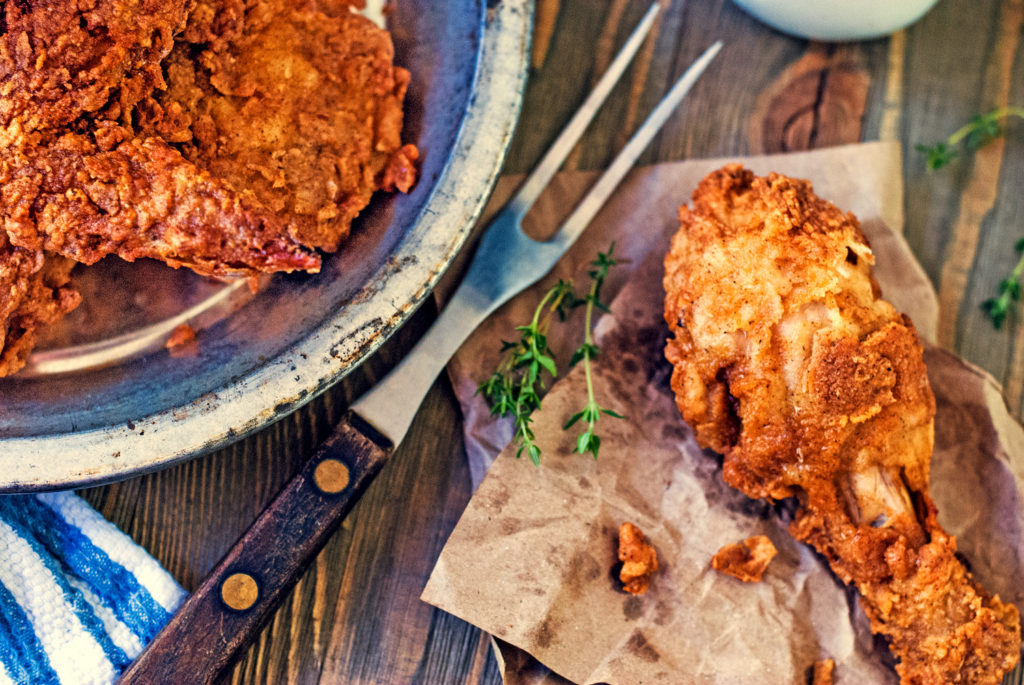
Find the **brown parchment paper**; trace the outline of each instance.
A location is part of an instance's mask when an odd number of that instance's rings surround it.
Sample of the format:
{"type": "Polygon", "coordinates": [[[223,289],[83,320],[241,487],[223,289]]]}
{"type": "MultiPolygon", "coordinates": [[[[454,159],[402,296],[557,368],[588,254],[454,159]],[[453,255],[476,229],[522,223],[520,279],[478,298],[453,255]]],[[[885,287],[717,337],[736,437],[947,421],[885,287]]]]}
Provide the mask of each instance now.
{"type": "MultiPolygon", "coordinates": [[[[534,656],[556,673],[579,683],[803,683],[815,659],[834,658],[837,683],[895,683],[886,648],[877,646],[854,599],[810,550],[787,536],[787,508],[752,501],[722,483],[719,459],[698,448],[674,405],[662,350],[667,332],[662,320],[661,260],[676,226],[675,213],[703,175],[723,162],[716,160],[659,165],[635,171],[552,276],[578,275],[597,250],[616,240],[616,254],[631,260],[614,271],[606,293],[615,295],[611,311],[596,326],[603,352],[596,365],[595,388],[602,404],[628,416],[625,420],[601,419],[601,459],[571,453],[575,437],[560,428],[585,395],[581,368],[567,374],[549,392],[534,425],[544,456],[539,470],[506,448],[492,465],[440,557],[422,597],[534,656]],[[621,593],[614,578],[617,527],[626,519],[641,527],[658,550],[662,566],[646,595],[635,597],[621,593]],[[721,546],[757,534],[768,535],[780,550],[761,583],[745,584],[710,569],[710,558],[721,546]]],[[[939,350],[929,348],[926,359],[939,406],[932,487],[943,525],[955,534],[979,581],[1004,598],[1024,607],[1024,432],[1005,410],[997,384],[984,373],[939,350]]],[[[819,194],[858,214],[877,256],[876,275],[887,298],[911,315],[926,341],[934,337],[937,308],[932,288],[898,232],[902,224],[899,151],[893,145],[868,144],[795,155],[744,159],[759,174],[772,170],[812,179],[819,194]]],[[[547,282],[504,307],[463,346],[449,370],[465,413],[467,442],[475,474],[508,442],[509,426],[486,419],[486,407],[472,392],[498,359],[494,344],[528,316],[547,282]]],[[[553,226],[591,179],[576,174],[560,176],[535,211],[535,224],[553,226]]],[[[552,337],[552,345],[568,354],[578,341],[552,337]]]]}

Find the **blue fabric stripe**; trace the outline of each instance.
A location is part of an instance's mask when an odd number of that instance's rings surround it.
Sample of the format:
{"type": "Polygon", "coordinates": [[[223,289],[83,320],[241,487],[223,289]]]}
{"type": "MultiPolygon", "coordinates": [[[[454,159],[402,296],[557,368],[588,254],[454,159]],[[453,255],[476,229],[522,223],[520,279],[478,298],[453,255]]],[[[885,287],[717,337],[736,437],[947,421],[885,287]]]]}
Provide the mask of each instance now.
{"type": "Polygon", "coordinates": [[[133,574],[119,564],[115,563],[78,528],[70,524],[49,506],[32,498],[31,505],[37,509],[33,532],[53,554],[65,564],[74,576],[81,578],[100,599],[144,644],[148,643],[170,619],[170,615],[152,596],[133,574]]]}
{"type": "Polygon", "coordinates": [[[31,622],[8,589],[0,582],[0,661],[15,683],[38,683],[48,685],[59,683],[57,675],[53,670],[42,645],[34,631],[31,622]]]}
{"type": "Polygon", "coordinates": [[[113,643],[102,624],[82,595],[67,582],[55,558],[60,558],[63,552],[69,551],[60,546],[59,539],[52,532],[46,530],[39,515],[44,509],[52,514],[50,509],[30,496],[2,496],[0,500],[0,515],[11,528],[30,545],[44,566],[51,572],[54,581],[62,591],[65,600],[84,628],[100,646],[108,659],[117,671],[123,670],[130,662],[125,653],[113,643]]]}

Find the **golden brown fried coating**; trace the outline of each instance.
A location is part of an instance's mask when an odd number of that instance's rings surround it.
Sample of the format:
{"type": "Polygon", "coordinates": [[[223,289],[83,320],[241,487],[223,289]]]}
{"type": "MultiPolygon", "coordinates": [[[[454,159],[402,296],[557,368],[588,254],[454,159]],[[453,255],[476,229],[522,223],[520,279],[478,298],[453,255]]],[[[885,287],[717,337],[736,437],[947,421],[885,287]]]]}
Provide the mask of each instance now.
{"type": "Polygon", "coordinates": [[[73,261],[51,255],[44,258],[43,254],[11,245],[4,234],[0,231],[0,377],[22,369],[39,331],[76,307],[80,300],[78,292],[67,286],[73,261]]]}
{"type": "MultiPolygon", "coordinates": [[[[29,170],[20,167],[29,155],[41,159],[59,131],[90,128],[84,118],[116,119],[163,81],[158,62],[171,48],[174,32],[182,26],[187,8],[186,0],[143,0],[133,3],[108,0],[78,3],[55,0],[37,0],[33,2],[7,2],[0,4],[0,184],[4,184],[0,200],[0,336],[0,377],[22,368],[36,338],[36,330],[58,319],[77,304],[78,296],[67,284],[71,263],[62,258],[43,256],[41,240],[19,241],[18,223],[33,219],[25,211],[23,187],[8,191],[6,184],[29,170]]],[[[33,169],[46,175],[51,165],[45,161],[33,169]]]]}
{"type": "Polygon", "coordinates": [[[104,118],[118,119],[145,95],[163,83],[159,62],[171,49],[174,35],[183,25],[189,4],[186,0],[94,0],[90,2],[70,2],[66,0],[23,0],[0,3],[0,126],[7,130],[0,146],[5,146],[33,130],[52,130],[71,125],[83,115],[103,112],[104,118]]]}
{"type": "Polygon", "coordinates": [[[349,2],[296,2],[292,0],[203,0],[192,13],[182,38],[164,63],[168,91],[158,91],[138,108],[139,128],[174,143],[185,157],[239,191],[244,199],[263,205],[286,220],[300,243],[333,252],[348,233],[351,223],[377,189],[409,191],[415,177],[416,147],[401,144],[402,105],[409,78],[407,70],[393,66],[393,48],[389,34],[364,17],[349,10],[349,2]]]}
{"type": "Polygon", "coordinates": [[[286,222],[256,203],[252,203],[209,173],[183,158],[179,152],[158,138],[131,139],[102,148],[91,135],[66,133],[46,144],[27,145],[5,151],[0,161],[0,194],[4,228],[13,243],[29,249],[47,249],[89,265],[112,253],[130,261],[144,257],[157,258],[174,267],[185,266],[204,275],[220,276],[282,270],[318,270],[320,262],[315,252],[291,239],[286,222]]]}
{"type": "Polygon", "coordinates": [[[903,683],[995,683],[1017,662],[1021,645],[1018,611],[981,588],[957,559],[955,539],[940,528],[928,486],[935,406],[922,357],[922,348],[911,322],[883,300],[869,270],[874,258],[855,217],[814,196],[810,184],[775,174],[760,179],[738,165],[730,165],[706,177],[693,195],[693,207],[680,208],[681,227],[666,258],[666,319],[673,333],[665,352],[674,367],[672,382],[680,411],[695,430],[699,443],[724,454],[724,479],[751,497],[777,499],[795,496],[800,506],[790,532],[816,548],[844,582],[855,585],[874,632],[887,636],[903,683]]]}
{"type": "Polygon", "coordinates": [[[760,535],[748,538],[739,543],[725,545],[713,556],[711,564],[713,569],[732,576],[744,582],[760,582],[768,565],[777,554],[777,549],[767,536],[760,535]]]}
{"type": "Polygon", "coordinates": [[[658,570],[658,563],[656,550],[647,540],[642,531],[635,525],[629,522],[623,522],[619,530],[619,540],[618,557],[622,564],[619,577],[625,591],[631,594],[644,594],[648,590],[652,574],[658,570]]]}
{"type": "Polygon", "coordinates": [[[208,275],[319,268],[319,258],[312,250],[297,243],[286,221],[186,159],[161,138],[137,136],[130,118],[137,104],[165,86],[161,62],[172,50],[174,33],[182,30],[191,3],[184,0],[131,2],[124,0],[98,0],[81,4],[45,1],[36,3],[5,3],[0,111],[6,130],[0,145],[0,218],[12,244],[31,250],[47,249],[89,264],[113,252],[126,259],[152,257],[208,275]]]}
{"type": "MultiPolygon", "coordinates": [[[[391,36],[351,10],[362,5],[354,0],[261,1],[257,0],[95,0],[79,3],[39,0],[0,4],[0,223],[11,245],[33,255],[51,251],[89,265],[112,253],[129,260],[147,256],[209,276],[250,275],[264,271],[320,270],[318,249],[335,250],[376,189],[409,190],[415,178],[416,147],[401,144],[402,106],[409,73],[392,65],[391,36]]],[[[0,252],[0,265],[14,293],[29,289],[31,278],[13,252],[0,252]]],[[[23,360],[34,336],[7,337],[22,342],[10,357],[23,360]]],[[[4,365],[0,377],[17,366],[4,365]]]]}

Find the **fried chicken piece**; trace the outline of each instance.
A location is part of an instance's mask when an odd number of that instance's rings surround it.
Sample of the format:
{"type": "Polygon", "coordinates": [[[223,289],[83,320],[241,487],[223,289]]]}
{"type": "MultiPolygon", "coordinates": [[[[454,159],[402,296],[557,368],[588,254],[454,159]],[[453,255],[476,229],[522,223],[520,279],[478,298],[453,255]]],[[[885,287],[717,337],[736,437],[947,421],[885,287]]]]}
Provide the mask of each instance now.
{"type": "MultiPolygon", "coordinates": [[[[392,66],[393,50],[389,35],[350,10],[361,3],[342,0],[290,2],[103,0],[80,4],[43,0],[32,3],[5,3],[0,10],[0,220],[11,244],[28,252],[52,251],[90,265],[110,253],[129,260],[147,256],[209,276],[250,275],[264,271],[319,270],[320,259],[314,248],[335,250],[376,188],[408,190],[415,178],[416,147],[401,144],[402,105],[409,72],[392,66]]],[[[24,277],[24,270],[16,260],[0,267],[24,277]]],[[[16,357],[23,358],[32,337],[25,335],[16,357]]],[[[8,251],[0,261],[15,259],[8,251]]]]}
{"type": "MultiPolygon", "coordinates": [[[[54,132],[80,125],[81,117],[104,111],[103,117],[118,117],[163,81],[158,62],[171,49],[174,33],[183,24],[187,7],[186,0],[144,0],[134,3],[107,1],[76,3],[53,0],[0,3],[0,183],[6,185],[0,196],[0,220],[4,229],[14,227],[10,219],[25,208],[10,204],[14,197],[5,187],[19,171],[25,152],[53,139],[54,132]]],[[[21,369],[36,339],[37,330],[53,322],[79,303],[78,294],[67,285],[71,262],[59,257],[43,256],[41,241],[19,242],[17,237],[0,232],[0,377],[21,369]]],[[[43,163],[38,170],[45,173],[49,167],[43,163]]]]}
{"type": "Polygon", "coordinates": [[[83,115],[106,111],[105,117],[116,119],[163,82],[159,61],[171,50],[174,34],[182,28],[189,5],[188,0],[95,0],[91,2],[70,2],[66,0],[27,0],[0,3],[0,124],[5,130],[0,146],[6,147],[23,135],[38,130],[54,130],[71,125],[83,115]]]}
{"type": "Polygon", "coordinates": [[[66,259],[19,248],[12,245],[0,231],[0,376],[8,375],[23,367],[41,329],[57,320],[79,304],[80,296],[75,290],[67,286],[74,263],[66,259]]]}
{"type": "Polygon", "coordinates": [[[722,547],[712,558],[712,568],[723,573],[730,575],[744,582],[760,582],[768,565],[777,554],[777,549],[767,536],[760,535],[751,537],[739,543],[728,544],[722,547]]]}
{"type": "Polygon", "coordinates": [[[351,2],[274,0],[203,0],[192,13],[181,40],[164,63],[168,90],[158,91],[138,108],[137,118],[139,129],[174,143],[185,157],[241,193],[243,198],[266,207],[286,221],[301,244],[333,252],[349,232],[351,223],[377,189],[408,191],[415,178],[416,147],[401,144],[402,105],[409,78],[407,70],[393,66],[394,51],[389,34],[350,9],[351,2]]]}
{"type": "Polygon", "coordinates": [[[646,539],[642,531],[636,526],[629,522],[624,522],[619,528],[619,539],[618,558],[623,563],[619,576],[625,591],[631,594],[644,594],[648,590],[651,575],[658,570],[658,563],[656,550],[646,539]]]}
{"type": "Polygon", "coordinates": [[[790,532],[822,553],[838,577],[857,588],[873,631],[888,638],[902,683],[997,683],[1020,657],[1020,629],[1017,609],[982,589],[956,556],[955,539],[940,528],[928,486],[935,406],[922,357],[923,351],[911,322],[883,300],[869,272],[874,258],[855,217],[814,196],[810,184],[775,174],[760,179],[738,165],[730,165],[706,177],[693,195],[693,208],[680,208],[681,227],[666,258],[666,319],[674,335],[666,347],[678,406],[702,445],[724,454],[724,480],[751,497],[774,500],[795,496],[800,505],[790,532]]]}
{"type": "Polygon", "coordinates": [[[189,4],[184,1],[131,3],[126,0],[98,0],[92,3],[6,3],[1,102],[6,134],[0,144],[0,218],[12,244],[31,250],[49,249],[89,265],[112,252],[128,260],[149,256],[208,275],[301,269],[316,271],[320,260],[311,249],[298,244],[284,220],[180,155],[161,138],[136,136],[130,119],[136,105],[164,85],[161,61],[172,51],[174,33],[183,28],[189,4]]]}
{"type": "MultiPolygon", "coordinates": [[[[86,134],[66,133],[45,144],[19,146],[5,150],[0,157],[0,197],[3,226],[13,243],[23,248],[56,252],[88,265],[112,253],[130,261],[143,257],[156,258],[174,267],[185,266],[200,274],[213,276],[250,275],[263,271],[318,270],[321,262],[315,252],[295,242],[282,218],[246,198],[188,160],[162,140],[156,138],[132,139],[111,144],[102,136],[94,137],[86,134]]],[[[114,141],[123,130],[116,126],[114,141]]],[[[33,137],[45,138],[47,134],[37,133],[33,137]]]]}

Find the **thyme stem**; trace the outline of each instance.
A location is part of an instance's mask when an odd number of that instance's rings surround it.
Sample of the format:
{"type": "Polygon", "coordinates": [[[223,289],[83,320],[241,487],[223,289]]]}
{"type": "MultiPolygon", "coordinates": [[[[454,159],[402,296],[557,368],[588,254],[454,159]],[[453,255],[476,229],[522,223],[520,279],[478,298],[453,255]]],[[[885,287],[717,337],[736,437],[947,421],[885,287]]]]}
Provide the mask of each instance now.
{"type": "Polygon", "coordinates": [[[518,445],[517,458],[525,452],[535,464],[539,464],[541,453],[531,426],[533,412],[541,407],[540,389],[545,388],[543,379],[546,372],[551,379],[557,377],[557,368],[547,341],[547,332],[556,313],[563,318],[566,310],[586,305],[584,343],[575,351],[570,366],[583,360],[587,387],[587,403],[585,409],[566,424],[566,429],[582,417],[588,428],[578,439],[576,452],[590,452],[597,457],[600,440],[593,430],[601,413],[619,417],[615,412],[601,408],[595,399],[591,361],[600,352],[592,337],[593,308],[608,309],[600,300],[600,290],[610,267],[616,263],[612,256],[614,243],[607,253],[599,253],[590,272],[591,284],[585,298],[578,298],[570,281],[560,281],[546,292],[535,308],[529,324],[515,328],[520,334],[519,342],[502,342],[503,357],[492,376],[478,385],[477,394],[483,394],[490,404],[492,416],[514,416],[514,442],[518,445]]]}

